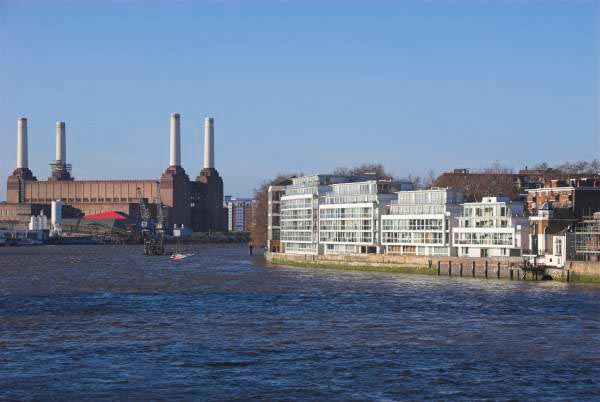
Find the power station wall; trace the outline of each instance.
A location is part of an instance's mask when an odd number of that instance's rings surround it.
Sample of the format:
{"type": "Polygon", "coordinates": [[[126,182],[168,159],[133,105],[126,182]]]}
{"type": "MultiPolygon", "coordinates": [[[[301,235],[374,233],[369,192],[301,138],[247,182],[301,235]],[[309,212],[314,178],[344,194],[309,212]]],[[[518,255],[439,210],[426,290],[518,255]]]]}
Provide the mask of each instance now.
{"type": "Polygon", "coordinates": [[[113,203],[125,204],[130,203],[137,203],[139,199],[137,192],[138,187],[141,191],[143,197],[147,199],[150,203],[154,203],[158,194],[158,188],[159,182],[155,180],[109,180],[105,181],[95,180],[87,181],[27,181],[25,184],[25,203],[49,203],[54,200],[60,199],[65,203],[76,204],[94,203],[92,204],[113,203]]]}

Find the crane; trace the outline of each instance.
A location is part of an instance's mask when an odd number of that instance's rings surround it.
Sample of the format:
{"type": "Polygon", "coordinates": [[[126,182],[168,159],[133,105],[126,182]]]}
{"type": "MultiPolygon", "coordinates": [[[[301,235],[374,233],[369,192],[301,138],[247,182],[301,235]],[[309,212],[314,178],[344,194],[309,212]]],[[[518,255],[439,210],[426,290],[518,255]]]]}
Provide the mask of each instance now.
{"type": "Polygon", "coordinates": [[[158,190],[159,200],[157,207],[158,223],[156,226],[151,216],[149,207],[140,188],[138,186],[137,192],[140,208],[140,225],[144,247],[144,255],[164,255],[163,221],[162,202],[160,202],[160,190],[158,190]]]}

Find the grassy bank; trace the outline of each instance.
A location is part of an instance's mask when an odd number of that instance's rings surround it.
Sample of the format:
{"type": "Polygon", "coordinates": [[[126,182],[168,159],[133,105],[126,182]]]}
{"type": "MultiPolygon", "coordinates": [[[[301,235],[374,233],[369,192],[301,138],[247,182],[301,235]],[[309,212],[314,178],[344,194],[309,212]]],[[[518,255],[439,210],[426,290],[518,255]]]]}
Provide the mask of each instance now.
{"type": "Polygon", "coordinates": [[[570,277],[571,282],[576,283],[598,284],[600,285],[600,276],[588,274],[578,273],[571,272],[571,279],[570,277]]]}
{"type": "Polygon", "coordinates": [[[392,266],[386,265],[360,265],[315,261],[299,261],[282,258],[274,257],[271,262],[273,265],[282,265],[300,267],[304,267],[328,269],[345,270],[353,271],[376,272],[401,273],[432,275],[437,275],[437,268],[434,267],[430,268],[426,266],[406,266],[396,265],[392,266]]]}

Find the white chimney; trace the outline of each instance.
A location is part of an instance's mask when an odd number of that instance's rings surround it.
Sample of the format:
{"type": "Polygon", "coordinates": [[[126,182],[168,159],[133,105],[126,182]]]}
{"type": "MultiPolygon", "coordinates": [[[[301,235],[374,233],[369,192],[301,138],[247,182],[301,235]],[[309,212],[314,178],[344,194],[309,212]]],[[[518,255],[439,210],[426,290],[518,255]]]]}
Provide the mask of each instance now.
{"type": "Polygon", "coordinates": [[[23,117],[18,119],[18,127],[17,150],[17,157],[16,168],[28,168],[28,153],[27,130],[27,119],[23,117]]]}
{"type": "Polygon", "coordinates": [[[171,116],[170,146],[170,161],[169,166],[180,166],[181,161],[180,160],[180,115],[177,113],[172,113],[171,116]]]}
{"type": "Polygon", "coordinates": [[[56,161],[62,164],[66,164],[66,143],[65,126],[65,122],[56,122],[56,144],[55,157],[56,161]]]}
{"type": "Polygon", "coordinates": [[[214,168],[214,120],[210,117],[205,117],[205,123],[204,156],[204,169],[214,168]]]}

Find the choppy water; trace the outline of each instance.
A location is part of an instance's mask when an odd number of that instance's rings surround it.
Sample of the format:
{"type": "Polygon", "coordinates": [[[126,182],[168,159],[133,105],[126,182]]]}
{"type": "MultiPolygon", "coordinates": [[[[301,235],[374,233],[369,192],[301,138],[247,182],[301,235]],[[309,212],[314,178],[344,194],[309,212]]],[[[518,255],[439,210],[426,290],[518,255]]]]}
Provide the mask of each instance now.
{"type": "Polygon", "coordinates": [[[95,399],[243,400],[253,398],[272,400],[452,400],[457,399],[592,400],[600,396],[600,288],[543,282],[533,283],[292,268],[273,268],[247,256],[245,246],[197,246],[198,256],[175,264],[163,257],[142,257],[140,247],[80,246],[53,246],[24,248],[0,248],[0,399],[72,400],[95,399]]]}

